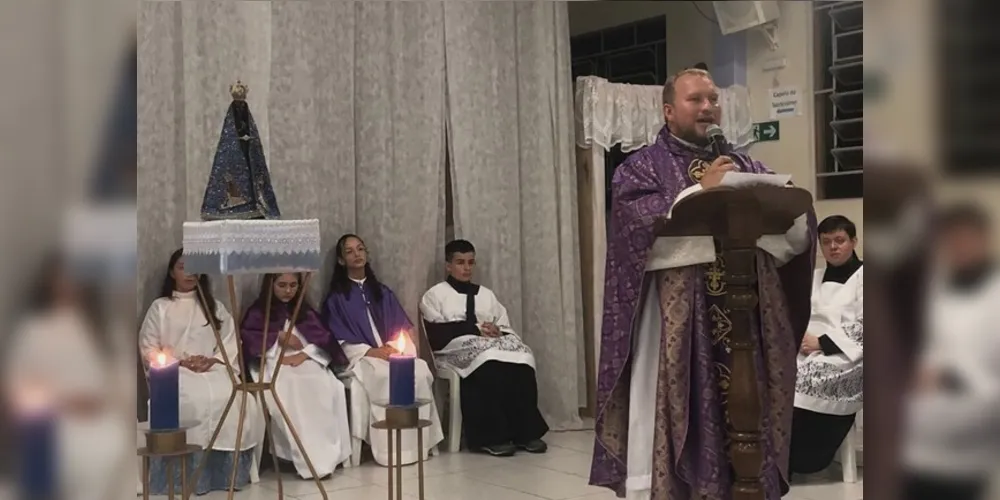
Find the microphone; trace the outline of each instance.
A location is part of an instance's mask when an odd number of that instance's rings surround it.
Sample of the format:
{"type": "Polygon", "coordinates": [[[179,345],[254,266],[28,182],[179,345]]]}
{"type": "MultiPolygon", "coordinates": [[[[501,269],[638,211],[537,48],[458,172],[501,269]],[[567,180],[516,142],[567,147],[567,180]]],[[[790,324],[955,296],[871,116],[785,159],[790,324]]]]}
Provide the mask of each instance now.
{"type": "Polygon", "coordinates": [[[732,149],[730,144],[726,139],[722,130],[718,125],[712,124],[706,130],[712,150],[717,157],[730,154],[732,149]]]}

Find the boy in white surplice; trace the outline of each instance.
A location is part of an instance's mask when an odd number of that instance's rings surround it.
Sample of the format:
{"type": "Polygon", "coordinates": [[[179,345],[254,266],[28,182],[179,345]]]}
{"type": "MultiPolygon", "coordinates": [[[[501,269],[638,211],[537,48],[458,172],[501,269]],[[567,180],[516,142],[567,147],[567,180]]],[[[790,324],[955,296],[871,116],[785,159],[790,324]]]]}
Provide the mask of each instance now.
{"type": "Polygon", "coordinates": [[[862,409],[863,396],[863,263],[855,252],[857,241],[855,224],[845,217],[836,214],[823,220],[817,227],[819,241],[827,266],[814,272],[810,322],[802,341],[798,358],[789,472],[803,474],[816,473],[829,466],[842,442],[854,424],[856,413],[862,409]]]}
{"type": "Polygon", "coordinates": [[[497,456],[511,456],[519,449],[534,453],[544,453],[548,447],[541,439],[549,430],[537,406],[537,385],[535,377],[533,354],[512,329],[505,308],[488,288],[472,283],[472,274],[475,264],[475,248],[469,241],[456,240],[445,245],[447,280],[434,286],[424,294],[420,306],[429,341],[437,362],[456,371],[461,378],[461,400],[464,435],[468,448],[497,456]]]}

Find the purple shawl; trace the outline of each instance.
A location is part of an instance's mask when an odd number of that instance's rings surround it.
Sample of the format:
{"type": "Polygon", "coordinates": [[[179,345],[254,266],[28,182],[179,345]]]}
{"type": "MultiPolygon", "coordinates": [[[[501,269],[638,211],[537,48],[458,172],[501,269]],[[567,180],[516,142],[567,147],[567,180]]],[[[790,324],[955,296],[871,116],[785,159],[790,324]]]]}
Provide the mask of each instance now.
{"type": "Polygon", "coordinates": [[[353,283],[348,294],[344,294],[332,291],[324,303],[324,319],[336,340],[354,344],[366,344],[373,347],[378,345],[368,317],[369,307],[366,300],[371,301],[370,309],[372,318],[379,332],[382,344],[394,340],[399,331],[412,332],[413,325],[392,291],[386,285],[381,285],[382,298],[380,302],[375,302],[371,281],[366,281],[362,292],[362,287],[353,283]]]}
{"type": "MultiPolygon", "coordinates": [[[[672,136],[664,125],[655,143],[632,154],[617,168],[612,181],[612,203],[607,250],[605,295],[597,389],[597,436],[590,480],[591,484],[608,487],[622,494],[627,473],[626,428],[617,435],[617,443],[602,442],[602,436],[615,436],[618,430],[605,427],[609,411],[622,411],[612,399],[613,391],[628,391],[632,340],[632,320],[637,313],[648,254],[656,237],[653,230],[654,222],[667,213],[681,191],[695,184],[714,156],[711,152],[686,145],[672,136]]],[[[812,272],[815,255],[815,216],[811,211],[809,217],[810,236],[813,246],[778,270],[790,317],[791,331],[786,333],[800,341],[809,320],[812,272]]],[[[741,172],[773,174],[771,170],[744,154],[734,153],[730,155],[741,172]]],[[[694,463],[678,465],[691,470],[708,470],[694,463]]],[[[794,375],[794,353],[789,361],[794,375]]],[[[707,454],[695,453],[703,458],[707,454]]]]}
{"type": "MultiPolygon", "coordinates": [[[[306,304],[302,304],[295,327],[306,340],[329,353],[335,366],[342,366],[348,363],[346,356],[338,343],[332,341],[330,332],[320,319],[318,313],[306,304]]],[[[258,299],[246,310],[241,326],[241,334],[244,352],[248,360],[253,359],[258,359],[264,354],[261,350],[264,332],[265,309],[262,301],[258,299]]],[[[275,344],[278,334],[284,327],[285,323],[289,318],[293,304],[286,304],[274,299],[267,329],[267,350],[275,344]]]]}

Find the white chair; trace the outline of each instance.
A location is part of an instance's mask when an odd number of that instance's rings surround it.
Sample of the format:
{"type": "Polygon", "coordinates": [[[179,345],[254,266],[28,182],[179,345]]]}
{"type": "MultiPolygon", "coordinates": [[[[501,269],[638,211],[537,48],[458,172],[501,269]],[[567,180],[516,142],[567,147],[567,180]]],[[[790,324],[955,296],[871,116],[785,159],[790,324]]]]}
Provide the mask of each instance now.
{"type": "MultiPolygon", "coordinates": [[[[445,366],[438,366],[434,359],[433,352],[427,339],[424,320],[422,314],[418,316],[421,358],[427,363],[429,367],[433,367],[439,380],[446,383],[448,404],[447,416],[449,424],[449,429],[447,434],[448,448],[449,452],[456,453],[461,450],[462,424],[461,397],[460,383],[462,378],[452,369],[445,366]]],[[[439,405],[439,413],[444,413],[440,406],[444,396],[441,393],[441,388],[445,384],[436,384],[435,391],[435,403],[439,405]]]]}
{"type": "Polygon", "coordinates": [[[337,373],[338,379],[344,384],[348,406],[349,427],[351,428],[351,450],[352,452],[350,460],[345,464],[345,468],[352,467],[356,467],[360,465],[364,441],[354,436],[351,409],[355,404],[367,404],[367,398],[363,401],[354,401],[354,396],[357,392],[350,389],[355,379],[353,373],[347,370],[337,373]]]}
{"type": "MultiPolygon", "coordinates": [[[[449,452],[455,453],[459,452],[461,447],[462,425],[462,416],[460,394],[460,385],[461,377],[453,369],[446,367],[440,367],[436,369],[437,375],[443,381],[447,383],[449,404],[448,411],[449,430],[447,438],[449,452]]],[[[438,387],[442,387],[445,384],[439,384],[438,387]]]]}
{"type": "MultiPolygon", "coordinates": [[[[851,428],[841,445],[839,452],[843,478],[843,482],[848,483],[855,483],[858,481],[857,444],[858,427],[856,422],[851,428]]],[[[859,411],[858,418],[862,417],[859,411]]]]}

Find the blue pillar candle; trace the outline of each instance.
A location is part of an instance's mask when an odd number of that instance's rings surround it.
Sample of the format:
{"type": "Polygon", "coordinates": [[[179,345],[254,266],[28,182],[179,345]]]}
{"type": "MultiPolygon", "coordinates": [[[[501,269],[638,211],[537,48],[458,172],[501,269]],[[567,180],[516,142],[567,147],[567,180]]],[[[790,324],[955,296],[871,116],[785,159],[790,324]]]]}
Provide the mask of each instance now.
{"type": "Polygon", "coordinates": [[[33,398],[29,400],[20,401],[16,413],[17,452],[19,467],[18,489],[20,494],[18,498],[26,500],[55,500],[57,496],[57,465],[56,450],[57,424],[56,415],[50,403],[44,400],[33,398]]]}
{"type": "Polygon", "coordinates": [[[389,385],[390,393],[389,402],[391,406],[409,406],[415,404],[415,356],[407,353],[407,344],[405,334],[401,334],[393,345],[399,353],[390,355],[389,364],[390,371],[389,376],[389,385]]]}
{"type": "Polygon", "coordinates": [[[150,395],[149,416],[150,430],[155,431],[175,430],[179,428],[179,372],[180,364],[171,358],[167,354],[160,352],[151,360],[148,378],[150,395]]]}

